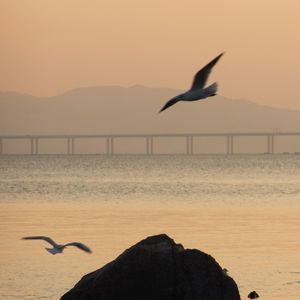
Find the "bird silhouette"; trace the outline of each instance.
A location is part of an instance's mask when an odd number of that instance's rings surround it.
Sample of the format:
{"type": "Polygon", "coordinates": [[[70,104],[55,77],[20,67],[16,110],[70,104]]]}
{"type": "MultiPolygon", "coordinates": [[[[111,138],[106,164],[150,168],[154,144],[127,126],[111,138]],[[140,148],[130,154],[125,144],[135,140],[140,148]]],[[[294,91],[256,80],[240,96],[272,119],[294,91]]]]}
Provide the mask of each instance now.
{"type": "Polygon", "coordinates": [[[205,85],[211,71],[214,66],[222,56],[225,53],[223,52],[215,58],[195,74],[193,82],[191,88],[187,92],[178,95],[169,100],[161,109],[160,112],[165,110],[179,101],[194,101],[207,98],[208,97],[215,96],[217,91],[217,84],[216,82],[205,88],[205,85]]]}
{"type": "Polygon", "coordinates": [[[54,255],[56,254],[63,253],[64,248],[68,247],[69,246],[74,246],[88,253],[92,253],[91,249],[85,245],[81,243],[77,242],[73,242],[65,244],[58,244],[55,242],[50,238],[46,236],[27,236],[29,237],[24,237],[21,239],[26,240],[43,240],[47,242],[53,246],[53,248],[45,248],[48,252],[54,255]]]}

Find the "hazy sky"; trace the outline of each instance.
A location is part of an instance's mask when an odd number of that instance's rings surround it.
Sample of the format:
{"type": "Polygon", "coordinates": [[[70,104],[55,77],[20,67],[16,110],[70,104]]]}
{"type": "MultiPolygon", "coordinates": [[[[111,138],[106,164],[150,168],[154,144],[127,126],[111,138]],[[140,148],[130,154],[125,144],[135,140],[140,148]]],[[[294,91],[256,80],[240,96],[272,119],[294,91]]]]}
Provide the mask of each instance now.
{"type": "Polygon", "coordinates": [[[219,93],[224,96],[250,100],[268,105],[300,109],[299,85],[300,79],[300,0],[181,0],[10,0],[0,0],[0,66],[1,70],[0,91],[10,90],[38,95],[53,95],[77,87],[99,85],[115,85],[128,86],[139,84],[155,87],[167,87],[184,89],[190,86],[193,75],[202,66],[221,52],[227,52],[215,68],[210,81],[217,80],[220,86],[219,93]]]}

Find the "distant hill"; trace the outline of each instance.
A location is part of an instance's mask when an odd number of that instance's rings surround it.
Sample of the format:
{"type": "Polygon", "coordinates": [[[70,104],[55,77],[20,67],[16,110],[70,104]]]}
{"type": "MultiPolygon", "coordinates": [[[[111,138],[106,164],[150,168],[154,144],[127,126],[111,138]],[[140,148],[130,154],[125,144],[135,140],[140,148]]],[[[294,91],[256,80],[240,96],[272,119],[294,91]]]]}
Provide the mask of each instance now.
{"type": "Polygon", "coordinates": [[[189,103],[179,103],[160,114],[158,112],[165,102],[181,91],[167,88],[152,88],[141,86],[135,86],[128,88],[116,86],[105,86],[101,87],[90,87],[74,89],[57,96],[41,98],[12,92],[0,93],[0,134],[78,134],[144,133],[180,133],[189,132],[193,133],[210,132],[236,132],[259,131],[273,131],[274,128],[278,128],[282,131],[300,131],[300,111],[294,111],[263,106],[249,101],[228,99],[220,96],[213,97],[207,100],[189,103]]]}

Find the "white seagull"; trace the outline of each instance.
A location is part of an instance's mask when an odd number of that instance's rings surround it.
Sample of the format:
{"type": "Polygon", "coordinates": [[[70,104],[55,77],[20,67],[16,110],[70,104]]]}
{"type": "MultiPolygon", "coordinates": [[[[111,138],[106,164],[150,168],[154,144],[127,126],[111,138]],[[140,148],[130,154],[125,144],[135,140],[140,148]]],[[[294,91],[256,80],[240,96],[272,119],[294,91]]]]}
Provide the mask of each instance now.
{"type": "Polygon", "coordinates": [[[81,243],[77,242],[73,242],[65,244],[58,244],[54,242],[51,238],[44,236],[27,236],[29,237],[24,237],[21,239],[26,240],[44,240],[53,246],[53,248],[45,248],[48,252],[54,255],[60,253],[62,253],[65,247],[70,246],[75,246],[80,249],[86,252],[91,253],[93,252],[85,245],[81,243]]]}
{"type": "Polygon", "coordinates": [[[171,99],[164,105],[160,111],[161,112],[173,105],[179,101],[194,101],[207,98],[208,97],[215,96],[217,91],[217,84],[216,82],[205,88],[204,87],[205,84],[212,69],[224,53],[222,53],[219,55],[204,67],[195,74],[192,86],[188,91],[182,94],[176,96],[171,99]]]}

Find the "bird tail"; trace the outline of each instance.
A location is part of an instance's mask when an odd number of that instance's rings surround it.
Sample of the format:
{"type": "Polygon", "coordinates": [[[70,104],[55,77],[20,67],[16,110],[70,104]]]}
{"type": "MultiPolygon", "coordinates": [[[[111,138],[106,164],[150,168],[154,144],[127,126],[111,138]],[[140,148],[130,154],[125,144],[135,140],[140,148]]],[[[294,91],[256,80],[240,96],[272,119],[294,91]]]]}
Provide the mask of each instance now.
{"type": "Polygon", "coordinates": [[[217,91],[218,86],[217,83],[218,82],[215,82],[209,86],[206,89],[205,87],[205,91],[208,97],[211,96],[215,96],[217,91]]]}

